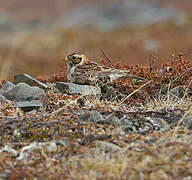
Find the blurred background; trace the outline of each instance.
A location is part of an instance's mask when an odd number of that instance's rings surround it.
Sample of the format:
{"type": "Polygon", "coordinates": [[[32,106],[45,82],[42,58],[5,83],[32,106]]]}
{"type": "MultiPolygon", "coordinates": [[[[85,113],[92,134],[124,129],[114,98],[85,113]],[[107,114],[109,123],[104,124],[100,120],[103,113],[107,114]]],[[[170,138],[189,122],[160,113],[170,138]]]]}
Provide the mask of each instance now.
{"type": "Polygon", "coordinates": [[[79,52],[86,54],[91,60],[98,61],[102,58],[100,50],[101,48],[109,58],[115,63],[134,64],[142,64],[147,65],[151,55],[155,55],[159,65],[167,61],[169,57],[174,53],[182,52],[187,56],[191,57],[192,53],[192,19],[191,15],[192,9],[192,0],[100,0],[36,0],[0,0],[0,79],[11,79],[15,74],[22,73],[27,73],[33,76],[45,75],[49,75],[63,68],[64,64],[63,59],[68,53],[79,52]]]}

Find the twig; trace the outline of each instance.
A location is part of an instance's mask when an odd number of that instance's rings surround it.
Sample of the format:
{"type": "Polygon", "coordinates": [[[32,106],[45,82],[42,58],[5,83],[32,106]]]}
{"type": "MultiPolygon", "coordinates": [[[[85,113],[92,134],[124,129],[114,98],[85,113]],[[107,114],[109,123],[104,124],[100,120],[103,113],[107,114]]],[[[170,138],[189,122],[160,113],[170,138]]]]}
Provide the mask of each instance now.
{"type": "MultiPolygon", "coordinates": [[[[121,101],[119,105],[120,105],[124,102],[134,94],[148,84],[152,82],[151,80],[149,81],[148,82],[144,84],[140,87],[131,93],[121,101]]],[[[110,116],[114,114],[116,112],[113,112],[113,113],[107,116],[106,118],[107,120],[108,116],[110,116]]]]}
{"type": "Polygon", "coordinates": [[[122,104],[124,102],[130,97],[134,94],[145,86],[152,82],[151,80],[147,82],[137,89],[131,93],[125,98],[119,103],[122,104]]]}
{"type": "Polygon", "coordinates": [[[190,105],[187,109],[185,113],[181,119],[180,119],[175,128],[173,131],[172,137],[173,135],[174,137],[177,131],[178,126],[182,123],[187,116],[188,114],[189,116],[189,114],[192,110],[192,105],[190,105]]]}
{"type": "Polygon", "coordinates": [[[109,64],[114,68],[116,68],[114,64],[112,62],[106,55],[102,49],[100,47],[100,50],[104,59],[106,60],[108,64],[109,64]]]}
{"type": "Polygon", "coordinates": [[[65,105],[60,108],[54,111],[45,117],[49,117],[55,115],[55,114],[60,112],[65,109],[67,109],[68,105],[65,105]]]}
{"type": "Polygon", "coordinates": [[[190,113],[192,109],[192,105],[190,105],[187,109],[185,113],[182,118],[181,118],[177,124],[177,127],[182,123],[186,116],[190,113]]]}
{"type": "Polygon", "coordinates": [[[156,59],[155,54],[157,53],[152,53],[149,57],[148,59],[149,63],[149,71],[151,72],[156,69],[157,69],[155,62],[156,59]]]}

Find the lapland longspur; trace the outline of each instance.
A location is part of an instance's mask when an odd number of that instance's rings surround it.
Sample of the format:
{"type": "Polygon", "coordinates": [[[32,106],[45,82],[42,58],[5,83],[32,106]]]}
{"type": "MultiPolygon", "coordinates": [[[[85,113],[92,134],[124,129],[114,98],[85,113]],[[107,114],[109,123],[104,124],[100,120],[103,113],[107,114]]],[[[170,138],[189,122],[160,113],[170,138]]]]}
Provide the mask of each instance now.
{"type": "Polygon", "coordinates": [[[65,60],[67,63],[67,77],[70,82],[73,83],[85,85],[101,85],[106,83],[111,82],[114,80],[122,78],[131,78],[139,80],[144,80],[143,78],[139,77],[129,74],[130,72],[127,70],[123,70],[112,68],[107,67],[98,65],[96,62],[92,62],[88,60],[88,59],[85,55],[81,54],[74,53],[69,55],[65,58],[65,60]]]}

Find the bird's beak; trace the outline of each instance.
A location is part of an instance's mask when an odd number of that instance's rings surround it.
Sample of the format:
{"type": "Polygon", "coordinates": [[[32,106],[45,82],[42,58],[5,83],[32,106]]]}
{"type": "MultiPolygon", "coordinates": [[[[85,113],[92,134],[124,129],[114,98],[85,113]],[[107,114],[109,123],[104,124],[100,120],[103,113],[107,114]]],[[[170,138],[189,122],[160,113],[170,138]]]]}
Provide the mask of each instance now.
{"type": "Polygon", "coordinates": [[[69,60],[67,56],[65,59],[65,62],[68,62],[69,60]]]}

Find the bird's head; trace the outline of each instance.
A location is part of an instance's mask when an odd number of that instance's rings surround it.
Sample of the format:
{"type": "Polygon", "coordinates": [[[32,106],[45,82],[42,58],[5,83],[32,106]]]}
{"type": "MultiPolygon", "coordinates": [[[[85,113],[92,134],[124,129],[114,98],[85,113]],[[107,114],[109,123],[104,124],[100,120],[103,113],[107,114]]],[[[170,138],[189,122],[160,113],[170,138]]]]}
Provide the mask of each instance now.
{"type": "Polygon", "coordinates": [[[80,65],[85,64],[86,64],[86,63],[88,60],[86,56],[81,54],[74,53],[69,55],[65,58],[65,62],[67,62],[70,66],[74,66],[80,64],[80,65]]]}

